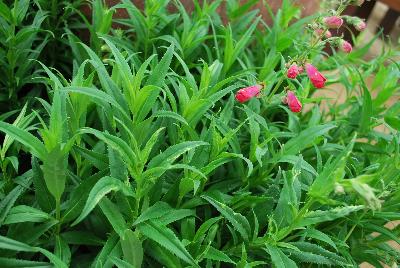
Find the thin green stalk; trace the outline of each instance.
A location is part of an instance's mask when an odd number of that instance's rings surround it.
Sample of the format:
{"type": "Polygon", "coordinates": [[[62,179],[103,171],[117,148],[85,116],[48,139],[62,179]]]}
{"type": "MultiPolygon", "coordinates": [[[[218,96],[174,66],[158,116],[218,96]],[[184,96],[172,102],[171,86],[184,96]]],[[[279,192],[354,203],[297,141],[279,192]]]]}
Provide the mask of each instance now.
{"type": "Polygon", "coordinates": [[[57,234],[61,233],[60,232],[60,224],[61,226],[60,219],[60,199],[56,199],[56,220],[58,221],[56,231],[57,234]]]}
{"type": "Polygon", "coordinates": [[[138,197],[134,200],[136,201],[135,204],[134,212],[134,216],[136,219],[139,215],[139,211],[140,201],[141,201],[139,197],[138,197]]]}
{"type": "Polygon", "coordinates": [[[280,236],[278,233],[278,238],[277,240],[279,241],[283,239],[289,235],[297,226],[298,221],[301,220],[304,215],[308,212],[309,208],[313,205],[315,201],[314,198],[310,198],[312,199],[307,200],[305,204],[300,210],[296,217],[292,223],[289,227],[289,228],[284,231],[280,236]]]}
{"type": "Polygon", "coordinates": [[[270,93],[267,99],[266,100],[267,103],[269,103],[274,95],[277,91],[282,83],[284,79],[284,77],[281,77],[277,84],[275,86],[270,93]]]}
{"type": "Polygon", "coordinates": [[[51,13],[53,21],[53,24],[54,26],[57,19],[57,1],[59,0],[52,0],[51,5],[51,13]]]}

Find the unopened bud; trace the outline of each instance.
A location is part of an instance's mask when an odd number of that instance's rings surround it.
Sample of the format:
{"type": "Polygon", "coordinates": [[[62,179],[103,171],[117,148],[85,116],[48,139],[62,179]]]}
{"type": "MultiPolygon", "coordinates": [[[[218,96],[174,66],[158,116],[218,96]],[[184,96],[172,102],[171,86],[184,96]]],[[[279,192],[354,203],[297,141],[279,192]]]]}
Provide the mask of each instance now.
{"type": "Polygon", "coordinates": [[[345,194],[345,190],[343,186],[337,183],[336,182],[334,190],[335,194],[340,195],[341,195],[345,194]]]}

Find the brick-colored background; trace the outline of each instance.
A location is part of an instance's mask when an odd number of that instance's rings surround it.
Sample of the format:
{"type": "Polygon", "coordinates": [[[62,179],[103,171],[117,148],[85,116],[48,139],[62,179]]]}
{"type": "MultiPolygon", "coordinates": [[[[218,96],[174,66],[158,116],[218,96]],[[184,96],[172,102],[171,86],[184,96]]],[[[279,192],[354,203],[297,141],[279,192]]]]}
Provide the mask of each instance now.
{"type": "MultiPolygon", "coordinates": [[[[296,0],[293,2],[301,8],[302,16],[306,16],[315,13],[319,8],[319,0],[296,0]]],[[[263,4],[261,0],[260,2],[254,6],[255,9],[259,9],[265,21],[269,23],[271,20],[267,10],[263,4]]],[[[268,3],[274,12],[281,6],[283,0],[267,0],[266,2],[268,3]]],[[[193,4],[193,0],[181,0],[182,3],[189,12],[193,10],[194,6],[193,4]]],[[[114,17],[117,18],[125,18],[128,16],[126,10],[122,9],[118,9],[114,17]]],[[[144,0],[131,0],[138,8],[143,9],[144,7],[144,0]]],[[[222,16],[226,22],[225,10],[224,1],[218,9],[222,16]]],[[[107,5],[110,7],[120,3],[120,0],[106,0],[107,5]]],[[[86,6],[82,8],[84,13],[90,17],[90,7],[86,6]]],[[[169,8],[172,12],[175,8],[172,4],[169,8]]],[[[200,0],[200,4],[202,1],[200,0]]]]}

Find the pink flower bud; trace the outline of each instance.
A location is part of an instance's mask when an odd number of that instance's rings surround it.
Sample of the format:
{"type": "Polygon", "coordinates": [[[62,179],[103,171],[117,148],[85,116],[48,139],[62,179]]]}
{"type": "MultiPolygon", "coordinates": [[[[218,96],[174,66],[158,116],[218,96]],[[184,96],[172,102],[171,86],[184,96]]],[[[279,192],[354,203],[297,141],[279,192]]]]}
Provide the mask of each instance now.
{"type": "Polygon", "coordinates": [[[352,45],[348,42],[344,40],[340,40],[339,46],[340,50],[346,53],[350,53],[352,50],[352,45]]]}
{"type": "Polygon", "coordinates": [[[260,90],[264,87],[261,85],[255,85],[240,89],[236,94],[235,98],[241,103],[243,103],[260,94],[260,90]]]}
{"type": "Polygon", "coordinates": [[[315,30],[315,34],[318,36],[322,36],[323,33],[325,37],[325,38],[329,38],[333,36],[332,35],[330,31],[329,30],[325,30],[320,28],[316,29],[315,30]],[[324,33],[325,31],[325,35],[324,33]]]}
{"type": "Polygon", "coordinates": [[[292,64],[289,68],[287,72],[287,77],[293,79],[295,79],[298,74],[302,71],[302,68],[297,66],[297,64],[293,63],[295,64],[292,64]]]}
{"type": "Polygon", "coordinates": [[[297,113],[301,111],[302,107],[302,105],[293,92],[289,90],[288,92],[287,90],[287,96],[285,101],[288,106],[292,112],[293,112],[297,113]]]}
{"type": "Polygon", "coordinates": [[[331,38],[332,36],[332,34],[328,29],[325,33],[325,37],[327,38],[331,38]]]}
{"type": "Polygon", "coordinates": [[[307,63],[305,67],[306,67],[306,71],[309,78],[314,87],[319,88],[323,88],[325,84],[326,80],[326,78],[312,65],[307,63]]]}
{"type": "Polygon", "coordinates": [[[360,19],[360,20],[357,21],[354,25],[355,29],[359,31],[363,31],[366,27],[366,25],[365,21],[364,21],[360,19]]]}
{"type": "Polygon", "coordinates": [[[323,34],[324,30],[320,28],[316,28],[318,29],[315,29],[314,33],[318,36],[321,36],[323,34]]]}
{"type": "Polygon", "coordinates": [[[337,16],[331,16],[329,17],[325,17],[323,20],[324,24],[329,28],[337,29],[337,28],[341,27],[343,23],[343,19],[337,16]]]}

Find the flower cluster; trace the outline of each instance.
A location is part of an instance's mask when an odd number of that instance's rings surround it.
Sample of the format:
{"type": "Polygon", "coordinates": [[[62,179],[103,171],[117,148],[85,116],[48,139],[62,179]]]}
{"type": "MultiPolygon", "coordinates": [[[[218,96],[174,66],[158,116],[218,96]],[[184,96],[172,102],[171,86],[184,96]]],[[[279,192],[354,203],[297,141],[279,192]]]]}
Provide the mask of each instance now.
{"type": "MultiPolygon", "coordinates": [[[[323,17],[322,22],[324,29],[319,27],[319,26],[314,29],[314,33],[318,36],[322,37],[323,34],[326,39],[331,39],[332,35],[329,29],[337,29],[341,27],[345,21],[350,25],[352,25],[356,30],[361,31],[365,30],[366,26],[365,21],[357,17],[351,16],[341,16],[335,15],[331,16],[323,17]]],[[[351,44],[347,41],[340,38],[334,38],[328,42],[337,47],[342,51],[346,53],[350,53],[353,49],[351,44]]]]}
{"type": "MultiPolygon", "coordinates": [[[[356,30],[363,31],[366,27],[365,21],[357,17],[347,16],[342,16],[335,11],[328,16],[317,19],[314,24],[310,25],[314,35],[317,37],[315,43],[310,45],[311,48],[319,44],[324,44],[328,43],[335,47],[338,47],[342,52],[349,53],[352,51],[353,47],[349,42],[339,37],[332,37],[331,29],[338,29],[343,26],[344,22],[350,25],[353,25],[356,30]]],[[[327,80],[323,74],[318,71],[316,67],[309,63],[301,56],[291,60],[286,66],[287,68],[286,77],[293,80],[305,70],[308,77],[312,85],[316,88],[323,88],[327,80]]],[[[264,85],[259,85],[255,85],[240,89],[236,94],[236,98],[240,103],[244,103],[254,97],[259,97],[264,85]]],[[[296,113],[300,112],[302,108],[302,104],[296,96],[295,91],[287,90],[282,102],[288,106],[291,111],[296,113]]],[[[365,0],[353,0],[348,3],[355,5],[361,5],[365,0]]]]}
{"type": "MultiPolygon", "coordinates": [[[[323,88],[325,85],[326,79],[317,69],[317,68],[312,65],[308,63],[305,64],[306,73],[314,87],[319,88],[323,88]]],[[[304,68],[302,66],[298,66],[296,63],[292,63],[288,69],[287,73],[287,77],[291,79],[295,79],[300,73],[302,73],[304,68]]]]}
{"type": "Polygon", "coordinates": [[[355,26],[354,27],[357,31],[361,31],[365,30],[366,26],[366,25],[365,21],[358,17],[352,16],[343,16],[343,17],[349,25],[355,26]]]}

